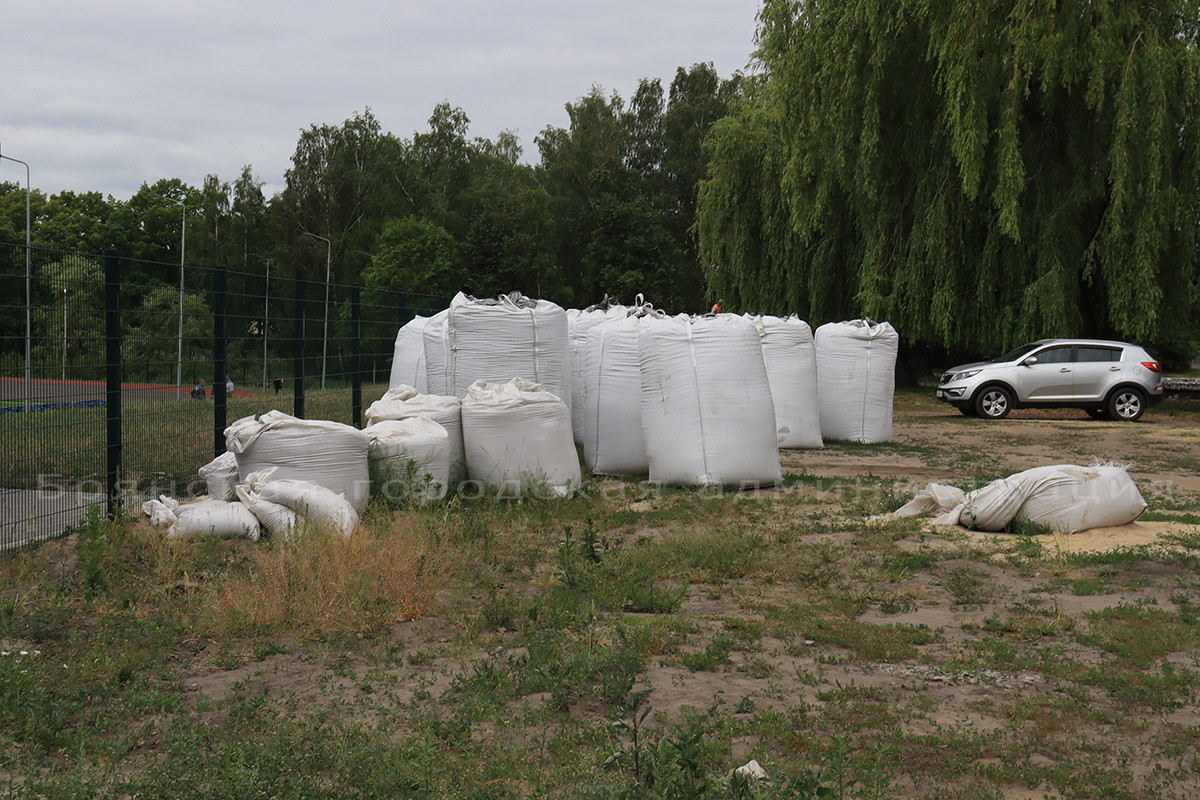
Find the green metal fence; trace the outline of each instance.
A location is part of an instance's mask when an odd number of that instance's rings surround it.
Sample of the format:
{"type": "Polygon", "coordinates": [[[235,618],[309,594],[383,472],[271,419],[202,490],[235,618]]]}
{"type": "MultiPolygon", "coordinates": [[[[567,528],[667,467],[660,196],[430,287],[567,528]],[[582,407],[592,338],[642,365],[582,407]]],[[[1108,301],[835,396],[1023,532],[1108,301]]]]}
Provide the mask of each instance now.
{"type": "Polygon", "coordinates": [[[100,504],[109,515],[161,494],[184,498],[205,493],[196,470],[224,450],[225,424],[241,417],[276,409],[302,416],[362,425],[362,409],[387,388],[396,331],[416,314],[429,314],[446,306],[442,296],[311,281],[266,262],[261,273],[135,260],[111,252],[99,255],[32,248],[27,263],[25,246],[0,244],[0,554],[57,536],[86,520],[87,508],[100,504]]]}

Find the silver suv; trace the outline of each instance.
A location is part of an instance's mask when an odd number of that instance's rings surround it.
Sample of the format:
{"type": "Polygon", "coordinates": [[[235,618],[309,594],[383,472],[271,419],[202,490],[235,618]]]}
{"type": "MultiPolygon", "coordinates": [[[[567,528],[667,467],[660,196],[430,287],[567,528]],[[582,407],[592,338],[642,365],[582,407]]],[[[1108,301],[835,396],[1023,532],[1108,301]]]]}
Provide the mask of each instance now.
{"type": "Polygon", "coordinates": [[[1084,409],[1092,418],[1131,421],[1140,419],[1147,407],[1162,401],[1161,365],[1140,346],[1117,341],[1074,339],[1046,339],[1019,347],[994,360],[957,366],[943,373],[937,389],[937,398],[957,407],[963,414],[998,420],[1007,417],[1012,409],[1028,407],[1055,408],[1070,407],[1084,409]]]}

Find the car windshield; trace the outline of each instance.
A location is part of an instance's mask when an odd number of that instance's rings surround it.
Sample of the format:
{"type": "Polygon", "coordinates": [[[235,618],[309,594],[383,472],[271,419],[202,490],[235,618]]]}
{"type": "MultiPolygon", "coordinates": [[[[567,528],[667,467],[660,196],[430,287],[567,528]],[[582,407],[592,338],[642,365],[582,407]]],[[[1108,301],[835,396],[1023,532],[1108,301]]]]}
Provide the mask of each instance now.
{"type": "Polygon", "coordinates": [[[1004,362],[1008,362],[1017,360],[1021,358],[1044,343],[1045,342],[1036,342],[1021,346],[1006,353],[999,357],[996,361],[1004,362]]]}

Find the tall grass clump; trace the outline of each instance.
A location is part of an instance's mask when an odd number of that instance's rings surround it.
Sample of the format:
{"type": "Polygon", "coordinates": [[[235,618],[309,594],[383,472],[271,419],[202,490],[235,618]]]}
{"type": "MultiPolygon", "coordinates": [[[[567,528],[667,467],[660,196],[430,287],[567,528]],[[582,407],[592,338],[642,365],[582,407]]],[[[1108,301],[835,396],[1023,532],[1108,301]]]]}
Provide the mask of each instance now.
{"type": "Polygon", "coordinates": [[[251,555],[247,569],[228,575],[200,602],[198,627],[219,635],[268,634],[290,628],[330,632],[374,633],[397,621],[419,618],[447,577],[450,556],[441,539],[415,518],[403,516],[362,527],[348,538],[327,529],[311,527],[299,531],[287,541],[275,541],[251,555]]]}

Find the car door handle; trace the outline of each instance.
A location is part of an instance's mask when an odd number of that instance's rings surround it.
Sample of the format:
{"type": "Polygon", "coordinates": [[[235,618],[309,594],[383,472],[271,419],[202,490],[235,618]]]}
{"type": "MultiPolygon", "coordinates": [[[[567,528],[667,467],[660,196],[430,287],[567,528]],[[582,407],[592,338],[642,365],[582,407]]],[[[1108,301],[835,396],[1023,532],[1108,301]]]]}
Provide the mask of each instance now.
{"type": "Polygon", "coordinates": [[[1121,370],[1121,367],[1117,366],[1110,366],[1109,371],[1117,372],[1121,370]]]}
{"type": "Polygon", "coordinates": [[[1068,373],[1072,370],[1068,367],[1062,367],[1064,368],[1060,368],[1060,372],[1063,373],[1068,373]]]}

